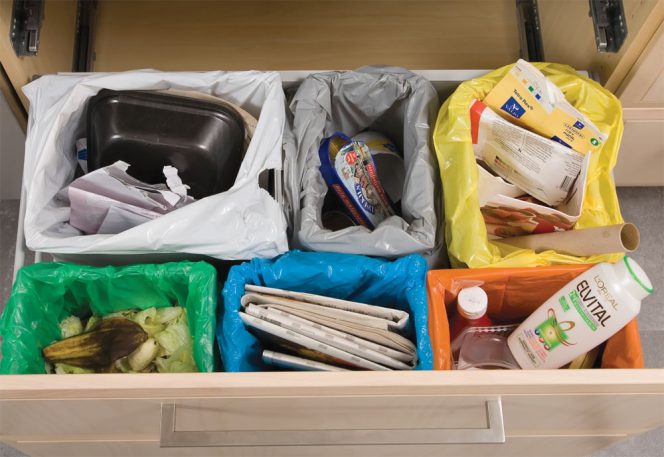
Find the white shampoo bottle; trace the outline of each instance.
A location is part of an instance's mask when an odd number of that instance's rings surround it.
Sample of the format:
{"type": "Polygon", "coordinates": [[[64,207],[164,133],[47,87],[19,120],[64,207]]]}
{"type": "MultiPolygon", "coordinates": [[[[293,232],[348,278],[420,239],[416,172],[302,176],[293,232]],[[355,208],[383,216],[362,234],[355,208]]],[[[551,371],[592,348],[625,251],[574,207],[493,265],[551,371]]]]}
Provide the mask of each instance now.
{"type": "Polygon", "coordinates": [[[526,369],[555,369],[563,366],[602,343],[621,329],[639,313],[642,300],[652,292],[652,285],[644,270],[635,262],[626,256],[615,264],[604,263],[598,264],[577,277],[562,288],[529,316],[508,338],[509,349],[521,368],[526,369]]]}

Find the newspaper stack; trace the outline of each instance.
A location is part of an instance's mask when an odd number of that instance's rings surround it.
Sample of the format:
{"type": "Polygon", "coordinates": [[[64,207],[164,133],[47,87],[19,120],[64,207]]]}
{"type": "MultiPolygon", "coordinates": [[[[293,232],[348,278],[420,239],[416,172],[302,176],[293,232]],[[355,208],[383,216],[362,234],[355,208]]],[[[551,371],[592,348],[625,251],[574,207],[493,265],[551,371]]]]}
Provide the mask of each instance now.
{"type": "Polygon", "coordinates": [[[417,362],[416,347],[411,341],[400,334],[409,322],[408,312],[316,295],[251,285],[247,285],[241,302],[243,310],[239,313],[243,322],[259,339],[266,349],[262,355],[265,363],[288,369],[316,371],[371,370],[412,370],[417,362]]]}

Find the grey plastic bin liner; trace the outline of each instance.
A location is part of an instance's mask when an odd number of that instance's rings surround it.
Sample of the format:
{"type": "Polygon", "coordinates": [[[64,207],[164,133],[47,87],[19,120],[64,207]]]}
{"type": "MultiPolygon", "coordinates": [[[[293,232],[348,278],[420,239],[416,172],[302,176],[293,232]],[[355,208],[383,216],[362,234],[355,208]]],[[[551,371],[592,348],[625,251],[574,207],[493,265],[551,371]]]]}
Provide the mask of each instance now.
{"type": "Polygon", "coordinates": [[[437,163],[433,150],[432,131],[439,105],[438,94],[429,81],[420,76],[399,68],[364,67],[356,71],[317,73],[304,79],[289,105],[293,116],[293,133],[285,136],[286,164],[289,194],[294,225],[292,236],[293,246],[316,251],[329,251],[386,257],[390,258],[415,253],[424,254],[431,266],[446,266],[447,260],[444,248],[442,201],[437,163]],[[406,173],[401,206],[402,217],[393,216],[385,220],[373,231],[357,226],[333,232],[324,228],[321,221],[323,201],[328,189],[319,169],[320,163],[318,152],[320,141],[337,131],[352,136],[368,128],[381,132],[394,141],[404,155],[406,173]]]}

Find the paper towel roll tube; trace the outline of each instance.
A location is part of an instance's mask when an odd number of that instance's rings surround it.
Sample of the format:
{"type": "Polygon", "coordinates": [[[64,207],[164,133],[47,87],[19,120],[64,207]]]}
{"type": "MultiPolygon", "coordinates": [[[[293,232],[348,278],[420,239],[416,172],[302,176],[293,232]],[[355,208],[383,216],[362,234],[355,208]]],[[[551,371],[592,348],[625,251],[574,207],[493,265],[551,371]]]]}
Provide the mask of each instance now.
{"type": "Polygon", "coordinates": [[[586,256],[622,252],[633,252],[639,246],[640,236],[638,228],[633,223],[624,223],[615,225],[541,234],[537,234],[501,239],[500,242],[527,249],[531,249],[537,252],[552,250],[565,254],[577,256],[586,256]]]}

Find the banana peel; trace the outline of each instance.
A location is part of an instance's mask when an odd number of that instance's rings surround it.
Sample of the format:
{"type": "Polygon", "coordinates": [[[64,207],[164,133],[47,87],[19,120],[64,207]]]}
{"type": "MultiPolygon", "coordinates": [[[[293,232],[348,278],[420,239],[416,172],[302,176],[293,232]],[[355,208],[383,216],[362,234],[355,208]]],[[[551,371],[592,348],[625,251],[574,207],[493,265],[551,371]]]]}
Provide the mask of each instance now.
{"type": "Polygon", "coordinates": [[[115,361],[132,353],[148,339],[148,335],[138,323],[121,317],[113,317],[103,320],[94,330],[61,340],[46,347],[42,351],[46,361],[52,363],[63,363],[75,367],[100,370],[108,369],[115,361]]]}

